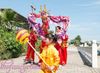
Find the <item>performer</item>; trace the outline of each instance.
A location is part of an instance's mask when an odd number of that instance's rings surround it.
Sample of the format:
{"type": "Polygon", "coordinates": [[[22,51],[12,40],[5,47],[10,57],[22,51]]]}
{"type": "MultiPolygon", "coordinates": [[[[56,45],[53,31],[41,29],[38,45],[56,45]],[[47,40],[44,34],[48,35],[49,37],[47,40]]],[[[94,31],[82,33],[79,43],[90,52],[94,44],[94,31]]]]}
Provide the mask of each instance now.
{"type": "Polygon", "coordinates": [[[44,35],[48,34],[49,24],[48,16],[46,12],[44,10],[41,14],[42,24],[43,22],[42,27],[43,32],[44,30],[44,35]]]}
{"type": "Polygon", "coordinates": [[[65,65],[67,63],[67,41],[68,41],[68,36],[64,32],[61,27],[59,26],[56,27],[56,35],[57,35],[57,37],[61,38],[62,39],[62,42],[61,45],[59,46],[59,44],[56,44],[56,48],[59,50],[59,55],[61,60],[60,60],[60,63],[61,65],[65,65]],[[58,46],[57,46],[58,45],[58,46]]]}
{"type": "Polygon", "coordinates": [[[62,31],[60,26],[57,26],[56,28],[56,32],[55,33],[57,37],[58,37],[57,42],[55,46],[59,53],[60,61],[60,65],[63,65],[64,63],[64,59],[63,54],[64,56],[62,48],[62,31]]]}
{"type": "Polygon", "coordinates": [[[49,21],[48,12],[46,8],[46,5],[44,5],[44,9],[42,11],[42,7],[41,5],[40,11],[42,22],[42,29],[44,33],[44,35],[48,34],[49,25],[49,21]]]}
{"type": "MultiPolygon", "coordinates": [[[[34,51],[30,45],[28,43],[28,47],[26,56],[25,60],[25,64],[30,63],[31,63],[31,60],[34,64],[34,57],[35,57],[34,53],[35,55],[34,51]]],[[[29,37],[29,41],[34,48],[35,48],[35,42],[37,41],[37,37],[35,33],[35,32],[34,28],[33,30],[31,26],[31,31],[29,37]]]]}
{"type": "Polygon", "coordinates": [[[55,39],[53,35],[51,34],[47,35],[46,36],[46,41],[47,47],[44,48],[41,54],[41,56],[44,60],[49,66],[46,66],[42,61],[41,65],[41,69],[40,73],[53,73],[50,71],[53,71],[55,73],[56,73],[56,72],[58,68],[60,59],[59,56],[58,52],[54,46],[54,41],[55,39]]]}
{"type": "Polygon", "coordinates": [[[65,34],[62,38],[62,47],[63,59],[63,63],[64,61],[63,65],[67,64],[67,52],[68,44],[67,46],[68,39],[68,35],[65,34]]]}
{"type": "Polygon", "coordinates": [[[57,40],[56,45],[55,43],[55,48],[58,50],[60,59],[60,65],[63,65],[63,55],[61,43],[62,43],[62,39],[58,37],[57,40]]]}

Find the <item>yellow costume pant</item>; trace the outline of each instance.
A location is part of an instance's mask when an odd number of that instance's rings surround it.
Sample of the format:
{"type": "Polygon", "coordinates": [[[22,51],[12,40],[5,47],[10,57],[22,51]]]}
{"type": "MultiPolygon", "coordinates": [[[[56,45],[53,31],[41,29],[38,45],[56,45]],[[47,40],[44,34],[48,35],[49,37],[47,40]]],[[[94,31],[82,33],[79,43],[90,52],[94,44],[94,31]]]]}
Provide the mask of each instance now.
{"type": "MultiPolygon", "coordinates": [[[[50,70],[44,69],[46,70],[42,70],[38,73],[52,73],[50,70]]],[[[55,70],[53,73],[56,73],[55,70]]]]}
{"type": "MultiPolygon", "coordinates": [[[[49,66],[53,66],[56,67],[52,70],[55,71],[52,73],[56,73],[57,70],[59,65],[60,60],[58,52],[54,46],[55,45],[49,45],[48,47],[44,48],[41,54],[41,56],[48,65],[49,66]]],[[[51,73],[53,72],[49,70],[43,62],[41,64],[41,69],[40,73],[51,73]]]]}

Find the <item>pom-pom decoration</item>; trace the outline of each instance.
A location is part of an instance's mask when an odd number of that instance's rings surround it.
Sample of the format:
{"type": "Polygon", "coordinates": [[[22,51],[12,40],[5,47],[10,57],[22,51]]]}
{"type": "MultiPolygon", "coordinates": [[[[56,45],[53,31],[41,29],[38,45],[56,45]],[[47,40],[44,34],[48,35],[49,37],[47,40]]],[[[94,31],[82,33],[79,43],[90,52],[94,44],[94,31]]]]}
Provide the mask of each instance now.
{"type": "Polygon", "coordinates": [[[22,29],[18,31],[16,35],[16,41],[18,41],[22,44],[24,44],[28,42],[30,40],[28,38],[29,34],[27,30],[23,29],[22,29]]]}

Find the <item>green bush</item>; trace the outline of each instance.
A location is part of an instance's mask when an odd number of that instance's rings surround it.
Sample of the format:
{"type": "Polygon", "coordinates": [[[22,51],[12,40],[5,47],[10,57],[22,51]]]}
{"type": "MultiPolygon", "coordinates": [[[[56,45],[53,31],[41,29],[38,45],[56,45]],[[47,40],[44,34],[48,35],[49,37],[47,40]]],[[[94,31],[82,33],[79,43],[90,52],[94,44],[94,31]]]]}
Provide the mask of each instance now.
{"type": "Polygon", "coordinates": [[[0,59],[6,59],[19,57],[22,53],[22,49],[21,51],[22,47],[21,44],[17,42],[16,43],[15,37],[15,35],[16,37],[15,32],[12,32],[2,31],[2,33],[0,33],[0,59]]]}

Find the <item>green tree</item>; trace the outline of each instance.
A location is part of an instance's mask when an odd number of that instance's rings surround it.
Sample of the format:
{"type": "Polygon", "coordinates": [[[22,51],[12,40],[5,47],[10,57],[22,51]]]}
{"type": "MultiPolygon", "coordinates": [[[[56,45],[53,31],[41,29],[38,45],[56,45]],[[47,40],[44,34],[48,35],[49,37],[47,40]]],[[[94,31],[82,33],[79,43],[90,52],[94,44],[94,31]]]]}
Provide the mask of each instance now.
{"type": "Polygon", "coordinates": [[[74,44],[77,46],[79,46],[81,42],[81,38],[79,34],[78,36],[76,36],[74,40],[74,44]]]}
{"type": "Polygon", "coordinates": [[[79,46],[81,43],[81,39],[80,35],[78,35],[73,39],[71,40],[69,44],[73,44],[77,46],[79,46]]]}
{"type": "Polygon", "coordinates": [[[1,19],[1,23],[2,27],[6,28],[8,30],[12,30],[12,29],[14,25],[16,16],[15,12],[10,9],[6,9],[6,10],[0,13],[1,19]]]}

